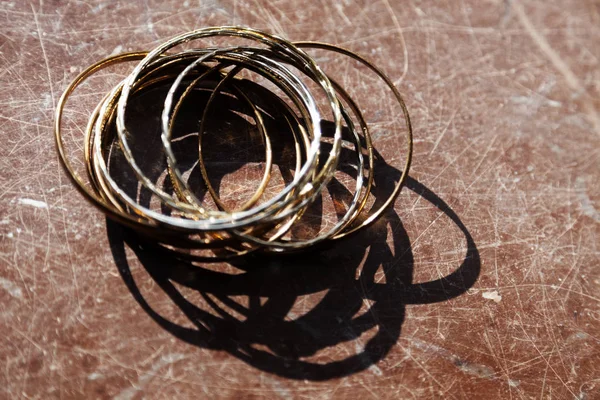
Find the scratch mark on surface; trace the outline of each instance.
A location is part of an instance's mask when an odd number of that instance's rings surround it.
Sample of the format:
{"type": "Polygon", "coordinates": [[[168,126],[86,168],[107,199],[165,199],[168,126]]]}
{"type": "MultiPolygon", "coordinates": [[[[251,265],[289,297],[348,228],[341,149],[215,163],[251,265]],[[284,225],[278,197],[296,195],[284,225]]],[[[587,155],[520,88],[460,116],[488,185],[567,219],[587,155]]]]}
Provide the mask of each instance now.
{"type": "Polygon", "coordinates": [[[117,400],[128,400],[133,399],[138,392],[143,389],[148,382],[155,376],[160,369],[168,365],[170,365],[185,358],[184,354],[174,353],[162,356],[159,361],[154,364],[148,371],[140,376],[136,384],[133,384],[133,386],[126,389],[119,393],[114,399],[117,400]]]}
{"type": "Polygon", "coordinates": [[[439,346],[413,338],[410,341],[411,346],[426,352],[429,353],[433,353],[451,362],[463,372],[483,378],[492,379],[494,375],[493,369],[486,365],[479,364],[468,362],[462,359],[448,350],[439,346]]]}
{"type": "MultiPolygon", "coordinates": [[[[564,60],[552,47],[543,35],[538,31],[529,18],[522,5],[517,2],[513,2],[513,6],[517,16],[528,34],[533,39],[535,43],[554,66],[564,77],[568,86],[578,94],[587,92],[578,77],[573,72],[569,66],[564,60]]],[[[600,117],[591,103],[586,100],[583,105],[597,133],[600,134],[600,117]]]]}
{"type": "Polygon", "coordinates": [[[42,30],[41,30],[37,14],[32,4],[31,7],[33,14],[39,40],[46,68],[48,83],[50,91],[53,106],[53,110],[56,106],[56,102],[53,88],[51,75],[50,68],[47,55],[43,41],[42,36],[42,30]]]}
{"type": "Polygon", "coordinates": [[[396,15],[389,2],[389,0],[383,0],[384,3],[392,19],[397,32],[400,38],[401,43],[403,48],[403,53],[404,61],[403,72],[400,78],[393,83],[398,86],[404,79],[408,72],[408,51],[401,26],[396,15]]]}
{"type": "Polygon", "coordinates": [[[521,315],[517,314],[520,321],[520,326],[524,334],[528,339],[533,347],[543,359],[547,366],[554,374],[561,383],[565,389],[566,389],[575,397],[576,397],[575,393],[571,389],[565,382],[552,366],[549,361],[539,349],[535,342],[527,332],[523,323],[521,315]]]}
{"type": "Polygon", "coordinates": [[[344,19],[345,23],[350,26],[352,25],[352,23],[345,13],[342,5],[338,3],[337,2],[334,6],[334,7],[336,10],[336,11],[341,18],[344,19]]]}
{"type": "Polygon", "coordinates": [[[429,155],[433,154],[434,153],[445,134],[452,123],[459,109],[459,107],[457,107],[448,121],[446,125],[436,141],[429,155]]]}

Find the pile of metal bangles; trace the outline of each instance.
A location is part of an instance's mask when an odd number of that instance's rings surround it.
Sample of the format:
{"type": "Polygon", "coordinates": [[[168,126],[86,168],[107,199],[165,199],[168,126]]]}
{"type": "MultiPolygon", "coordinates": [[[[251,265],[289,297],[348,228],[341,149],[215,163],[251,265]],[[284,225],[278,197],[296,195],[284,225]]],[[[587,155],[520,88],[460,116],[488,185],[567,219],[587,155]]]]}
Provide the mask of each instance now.
{"type": "Polygon", "coordinates": [[[149,52],[136,52],[113,55],[87,68],[68,87],[60,99],[56,112],[55,136],[61,163],[82,195],[110,218],[134,229],[169,250],[188,254],[194,248],[196,258],[204,261],[228,259],[256,251],[281,253],[305,250],[321,243],[339,240],[372,224],[393,204],[408,174],[412,153],[412,132],[408,112],[401,96],[390,79],[377,67],[359,55],[337,46],[318,42],[290,42],[279,37],[249,28],[233,27],[215,27],[196,30],[173,38],[149,52]],[[359,108],[343,87],[327,76],[304,49],[318,49],[351,58],[379,76],[394,96],[407,128],[405,162],[393,189],[387,198],[375,206],[367,207],[373,184],[374,150],[368,126],[359,108]],[[235,211],[227,208],[210,182],[202,153],[203,124],[210,118],[209,105],[216,94],[226,90],[247,106],[265,145],[265,172],[254,195],[235,211]],[[132,72],[106,95],[91,115],[85,134],[84,153],[86,177],[76,171],[65,148],[65,140],[61,132],[65,104],[74,90],[92,75],[109,66],[130,61],[138,62],[132,72]],[[172,190],[167,190],[143,171],[131,148],[127,114],[131,100],[136,94],[160,84],[169,86],[160,117],[160,142],[166,162],[166,174],[172,190]],[[198,146],[194,148],[205,185],[216,206],[211,209],[190,188],[173,149],[173,125],[185,98],[207,80],[213,81],[211,98],[201,113],[198,146]],[[355,168],[355,182],[349,190],[352,194],[344,212],[332,226],[312,237],[296,238],[288,233],[327,185],[338,167],[341,148],[351,146],[355,168]],[[273,149],[263,120],[266,113],[275,118],[282,118],[289,125],[296,155],[294,177],[273,196],[263,199],[273,165],[273,149]],[[279,116],[259,105],[244,91],[238,75],[245,70],[251,71],[275,85],[289,100],[279,102],[286,113],[279,116]],[[161,207],[151,207],[121,186],[111,171],[110,154],[119,150],[134,174],[139,186],[160,200],[161,207]],[[307,84],[307,79],[322,92],[333,126],[331,136],[325,137],[322,131],[322,108],[307,84]],[[189,47],[200,39],[224,37],[243,43],[230,46],[199,48],[189,47]],[[183,45],[188,47],[177,52],[172,50],[183,45]]]}

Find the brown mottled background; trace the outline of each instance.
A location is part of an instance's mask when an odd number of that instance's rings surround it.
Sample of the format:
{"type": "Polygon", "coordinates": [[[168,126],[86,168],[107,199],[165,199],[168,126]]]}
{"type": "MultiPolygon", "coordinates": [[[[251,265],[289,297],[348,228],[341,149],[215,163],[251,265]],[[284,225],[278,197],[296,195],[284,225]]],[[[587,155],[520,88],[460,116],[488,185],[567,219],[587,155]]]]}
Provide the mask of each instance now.
{"type": "MultiPolygon", "coordinates": [[[[189,0],[183,1],[0,1],[0,330],[0,397],[8,399],[91,398],[381,398],[600,399],[600,166],[600,2],[593,0],[543,1],[490,0],[328,1],[189,0]],[[368,258],[382,263],[370,272],[374,287],[365,289],[365,278],[352,275],[362,260],[361,255],[337,250],[313,258],[322,264],[289,274],[284,263],[248,270],[238,284],[197,278],[198,290],[147,271],[154,261],[141,250],[123,252],[120,228],[105,223],[105,218],[78,195],[59,166],[52,139],[53,109],[63,89],[79,70],[111,53],[150,48],[173,35],[200,27],[233,24],[262,28],[294,40],[321,40],[340,44],[371,57],[391,76],[405,96],[415,127],[414,190],[404,190],[387,225],[383,222],[355,242],[373,244],[368,258]],[[207,310],[211,300],[240,311],[228,321],[211,326],[197,322],[214,316],[185,313],[175,300],[207,310]],[[411,284],[436,280],[437,299],[427,287],[411,292],[411,284]],[[470,245],[451,216],[458,217],[474,240],[470,245]],[[460,279],[440,281],[460,268],[460,279]],[[166,325],[150,308],[177,326],[166,325]]],[[[389,101],[381,102],[379,82],[364,78],[354,85],[379,135],[376,144],[390,164],[400,158],[402,131],[393,129],[399,112],[389,101]]],[[[108,71],[73,98],[69,116],[80,123],[114,78],[108,71]]],[[[347,63],[329,63],[330,72],[353,77],[347,63]]]]}

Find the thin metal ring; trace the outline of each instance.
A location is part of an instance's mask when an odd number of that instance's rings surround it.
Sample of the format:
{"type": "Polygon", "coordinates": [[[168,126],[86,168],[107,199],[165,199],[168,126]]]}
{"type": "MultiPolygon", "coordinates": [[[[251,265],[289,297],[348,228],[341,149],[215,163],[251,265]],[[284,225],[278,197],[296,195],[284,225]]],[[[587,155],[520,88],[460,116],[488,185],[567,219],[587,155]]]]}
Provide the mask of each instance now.
{"type": "Polygon", "coordinates": [[[392,82],[380,69],[360,55],[338,46],[319,42],[293,42],[253,29],[237,27],[216,27],[196,30],[173,38],[149,52],[127,53],[109,57],[87,68],[69,85],[59,100],[55,116],[55,139],[61,163],[78,190],[91,202],[108,216],[153,238],[168,248],[213,249],[214,255],[189,256],[198,260],[226,259],[243,255],[253,251],[284,252],[307,249],[321,242],[341,239],[372,224],[394,203],[406,180],[412,159],[412,126],[404,100],[392,82]],[[406,126],[406,159],[402,173],[390,195],[383,201],[378,200],[371,210],[365,210],[372,189],[374,173],[374,149],[368,125],[354,99],[336,82],[325,74],[303,49],[319,49],[338,53],[358,61],[380,77],[392,92],[402,111],[406,126]],[[209,181],[202,153],[202,136],[212,100],[224,89],[230,91],[249,107],[265,145],[265,171],[256,191],[238,210],[227,210],[209,181]],[[271,176],[273,157],[271,137],[262,120],[262,113],[239,85],[238,73],[245,69],[255,72],[273,83],[287,96],[296,109],[292,111],[284,100],[280,105],[291,116],[286,119],[292,133],[296,155],[296,165],[293,177],[279,193],[259,203],[271,176]],[[172,184],[175,197],[158,187],[142,170],[136,162],[128,142],[129,133],[125,125],[127,105],[133,94],[164,83],[171,86],[166,95],[160,121],[162,148],[167,163],[166,172],[172,184]],[[62,116],[67,98],[87,78],[102,69],[118,63],[138,61],[131,73],[105,96],[95,109],[88,123],[84,148],[84,157],[89,186],[75,170],[67,157],[61,132],[62,116]],[[171,146],[172,128],[179,108],[194,87],[215,73],[219,78],[217,84],[205,90],[212,90],[199,122],[198,163],[203,181],[219,210],[208,210],[190,189],[180,170],[171,146]],[[342,129],[345,125],[350,134],[356,165],[356,185],[345,211],[332,228],[314,237],[300,239],[283,237],[304,214],[307,208],[327,185],[337,168],[343,141],[342,129]],[[117,144],[125,160],[133,170],[138,183],[176,213],[172,215],[155,211],[132,198],[111,177],[107,161],[117,144]],[[321,160],[323,137],[321,129],[321,110],[306,84],[290,67],[318,85],[324,96],[335,127],[329,153],[321,160]],[[249,39],[264,47],[239,46],[187,50],[172,54],[166,52],[184,43],[216,36],[249,39]],[[356,129],[346,106],[358,121],[360,129],[356,129]],[[109,133],[109,127],[116,127],[116,134],[109,133]]]}

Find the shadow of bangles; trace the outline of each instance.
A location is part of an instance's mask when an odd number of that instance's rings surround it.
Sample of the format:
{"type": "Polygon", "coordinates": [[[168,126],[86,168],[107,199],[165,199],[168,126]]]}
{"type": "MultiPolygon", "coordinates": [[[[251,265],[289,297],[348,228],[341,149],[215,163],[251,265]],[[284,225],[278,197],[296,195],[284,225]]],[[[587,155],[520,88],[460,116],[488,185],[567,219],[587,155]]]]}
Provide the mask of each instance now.
{"type": "MultiPolygon", "coordinates": [[[[325,380],[352,374],[366,369],[383,359],[397,342],[400,335],[407,304],[424,304],[444,301],[460,295],[474,284],[480,274],[480,260],[476,246],[468,230],[453,210],[433,192],[409,176],[404,185],[445,214],[465,237],[467,250],[462,262],[450,275],[429,282],[413,283],[414,259],[410,240],[397,213],[390,209],[373,225],[328,247],[323,245],[306,253],[275,256],[257,252],[224,264],[208,265],[192,261],[186,255],[169,252],[152,240],[107,219],[108,238],[119,273],[138,304],[156,323],[179,339],[197,347],[225,351],[258,369],[291,379],[325,380]],[[172,306],[188,321],[184,324],[150,305],[154,293],[144,294],[131,271],[125,248],[131,249],[151,279],[170,300],[172,306]]],[[[231,125],[221,132],[214,127],[202,139],[212,186],[219,192],[224,177],[237,171],[246,163],[261,163],[260,152],[244,151],[242,160],[230,159],[232,153],[218,146],[221,141],[241,145],[239,136],[227,136],[234,132],[247,132],[251,138],[254,127],[242,115],[248,112],[231,97],[222,95],[212,117],[213,122],[228,121],[231,125]]],[[[193,151],[185,151],[197,141],[197,112],[208,95],[199,91],[190,95],[191,103],[181,109],[174,135],[174,146],[181,169],[189,172],[189,185],[199,199],[207,194],[193,151]]],[[[291,182],[294,161],[284,126],[277,119],[264,115],[266,129],[281,134],[272,138],[276,166],[284,182],[291,182]]],[[[386,200],[401,175],[400,171],[385,163],[376,150],[374,156],[376,164],[372,194],[375,200],[370,207],[375,209],[386,200]]],[[[147,176],[156,183],[167,168],[158,151],[148,142],[158,140],[159,132],[153,137],[144,136],[141,146],[133,147],[135,156],[146,163],[147,176]]],[[[146,133],[155,130],[158,120],[145,119],[144,115],[161,114],[152,111],[149,107],[160,107],[162,94],[159,90],[140,96],[138,108],[134,104],[132,117],[139,131],[146,133]],[[141,110],[136,122],[135,109],[141,110]]],[[[260,108],[277,114],[268,90],[248,82],[238,82],[260,108]]],[[[291,236],[318,234],[324,211],[323,198],[318,198],[307,211],[317,226],[306,223],[302,232],[291,230],[291,236]]],[[[152,195],[128,174],[114,178],[144,205],[150,205],[152,195]]],[[[346,204],[352,193],[335,176],[326,187],[333,203],[346,204]]],[[[349,152],[342,150],[338,169],[348,176],[356,175],[351,166],[349,152]]],[[[119,164],[127,162],[115,151],[111,156],[111,170],[120,171],[119,164]]],[[[324,137],[330,137],[333,125],[326,122],[323,129],[324,137]]],[[[168,179],[164,183],[164,190],[172,192],[168,179]]],[[[133,131],[131,142],[136,143],[133,131]]]]}
{"type": "Polygon", "coordinates": [[[234,263],[241,273],[234,275],[204,268],[168,255],[129,229],[107,220],[108,236],[118,270],[134,298],[146,313],[163,328],[181,340],[201,348],[224,350],[254,367],[280,376],[294,379],[325,380],[348,375],[364,370],[384,358],[399,338],[407,304],[423,304],[446,301],[462,294],[476,282],[480,272],[479,254],[470,233],[459,218],[445,202],[419,182],[409,177],[406,186],[442,211],[458,228],[465,237],[467,250],[463,261],[452,274],[436,280],[417,284],[412,283],[413,255],[409,239],[397,214],[391,211],[365,232],[343,241],[335,247],[316,254],[272,257],[252,256],[234,263]],[[150,276],[195,327],[189,329],[164,317],[150,306],[132,276],[125,252],[126,245],[132,250],[150,276]],[[299,297],[324,291],[325,295],[297,318],[290,318],[290,311],[299,297]],[[333,346],[345,346],[355,353],[333,360],[306,360],[318,352],[333,346]],[[187,299],[175,284],[197,291],[204,299],[202,307],[187,299]],[[375,328],[376,333],[358,348],[349,344],[375,328]],[[374,275],[382,265],[386,283],[377,282],[374,275]],[[247,300],[246,304],[233,300],[243,295],[247,300]]]}

